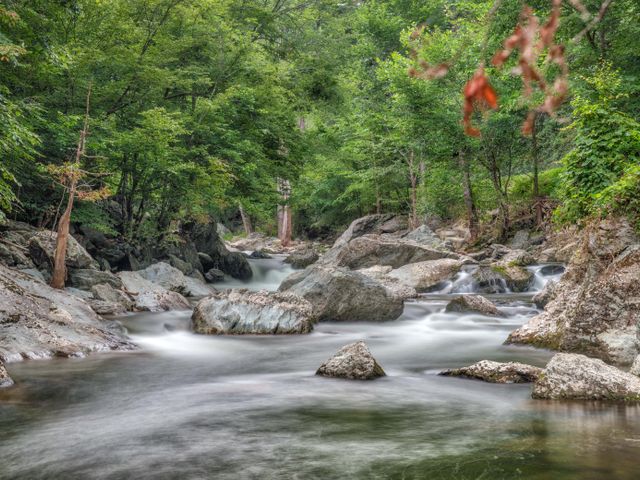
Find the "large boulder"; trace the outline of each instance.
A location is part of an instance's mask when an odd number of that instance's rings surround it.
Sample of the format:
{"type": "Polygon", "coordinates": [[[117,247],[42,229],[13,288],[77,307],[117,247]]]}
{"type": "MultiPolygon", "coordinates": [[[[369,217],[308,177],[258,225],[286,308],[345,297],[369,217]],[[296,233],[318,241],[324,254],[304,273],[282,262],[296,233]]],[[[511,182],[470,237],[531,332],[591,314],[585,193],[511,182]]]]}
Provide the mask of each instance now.
{"type": "Polygon", "coordinates": [[[335,242],[333,247],[341,247],[349,243],[354,239],[367,234],[373,234],[377,235],[386,234],[395,234],[400,233],[406,230],[408,226],[408,222],[406,217],[400,216],[393,214],[373,214],[354,220],[345,231],[335,242]]]}
{"type": "Polygon", "coordinates": [[[532,394],[533,398],[548,399],[606,400],[636,402],[640,401],[640,378],[609,365],[599,359],[590,358],[585,355],[560,353],[553,357],[535,383],[532,394]]]}
{"type": "MultiPolygon", "coordinates": [[[[47,270],[51,270],[53,266],[57,236],[57,232],[47,231],[37,231],[29,240],[28,245],[30,257],[39,268],[47,270]]],[[[67,248],[65,260],[65,264],[67,268],[80,269],[88,269],[99,270],[99,265],[80,244],[72,235],[68,235],[67,248]]]]}
{"type": "Polygon", "coordinates": [[[53,356],[80,356],[93,352],[113,350],[126,350],[136,348],[127,338],[120,324],[100,318],[85,301],[63,290],[57,290],[29,276],[15,270],[0,266],[0,361],[13,362],[28,358],[45,358],[53,356]]]}
{"type": "Polygon", "coordinates": [[[120,305],[120,310],[116,306],[115,310],[129,311],[133,310],[135,303],[129,295],[128,295],[121,289],[114,288],[112,284],[100,284],[92,286],[91,291],[94,301],[104,302],[105,304],[120,305]]]}
{"type": "Polygon", "coordinates": [[[4,366],[2,361],[0,359],[0,388],[10,387],[15,383],[9,375],[4,366]]]}
{"type": "Polygon", "coordinates": [[[355,271],[351,271],[345,268],[317,265],[313,265],[300,272],[296,272],[285,279],[279,287],[279,291],[286,291],[304,298],[312,304],[319,320],[324,321],[380,321],[397,319],[403,312],[403,299],[395,295],[379,282],[372,278],[355,271]]]}
{"type": "Polygon", "coordinates": [[[122,282],[116,275],[110,272],[94,270],[95,269],[71,269],[69,272],[69,278],[68,282],[72,287],[84,290],[90,290],[94,285],[107,284],[117,289],[122,287],[122,282]]]}
{"type": "Polygon", "coordinates": [[[319,258],[318,253],[310,249],[292,253],[283,262],[291,264],[295,268],[305,268],[310,265],[316,262],[319,258]]]}
{"type": "Polygon", "coordinates": [[[491,301],[480,295],[461,295],[448,303],[445,309],[446,312],[451,313],[474,313],[489,316],[504,316],[491,301]]]}
{"type": "Polygon", "coordinates": [[[437,260],[430,260],[413,263],[408,264],[390,271],[387,275],[392,278],[396,279],[403,284],[411,287],[420,292],[426,291],[438,284],[453,277],[459,271],[462,266],[462,262],[457,259],[446,258],[437,260]]]}
{"type": "Polygon", "coordinates": [[[124,290],[133,297],[135,303],[134,308],[138,310],[149,311],[162,311],[178,309],[189,309],[191,304],[179,293],[165,289],[165,288],[144,278],[137,272],[124,271],[117,274],[122,281],[124,290]]]}
{"type": "Polygon", "coordinates": [[[441,249],[446,247],[445,246],[441,239],[426,225],[422,225],[420,226],[403,237],[405,240],[409,240],[416,243],[433,248],[441,249]]]}
{"type": "Polygon", "coordinates": [[[183,294],[186,292],[187,288],[185,276],[180,270],[164,262],[159,262],[136,272],[143,278],[168,290],[183,294]]]}
{"type": "Polygon", "coordinates": [[[389,274],[393,269],[389,266],[375,266],[357,270],[357,272],[362,274],[375,280],[383,285],[391,295],[397,298],[406,299],[414,298],[418,296],[417,290],[413,287],[401,281],[397,278],[389,276],[389,274]]]}
{"type": "Polygon", "coordinates": [[[579,240],[581,246],[573,256],[566,272],[554,288],[553,297],[545,307],[545,311],[531,319],[524,325],[510,334],[507,342],[527,344],[564,351],[582,353],[616,364],[630,364],[640,352],[638,338],[638,323],[640,319],[640,281],[640,240],[631,225],[625,219],[608,219],[583,231],[579,240]]]}
{"type": "Polygon", "coordinates": [[[233,277],[243,280],[247,280],[251,278],[253,273],[246,257],[240,252],[231,252],[226,248],[224,243],[217,233],[215,223],[194,223],[184,226],[185,233],[191,241],[197,251],[196,256],[200,261],[208,259],[202,257],[202,253],[207,255],[211,262],[202,265],[204,272],[212,268],[216,268],[233,277]]]}
{"type": "Polygon", "coordinates": [[[322,263],[329,263],[354,269],[365,268],[377,265],[386,265],[396,268],[412,263],[448,258],[453,259],[460,259],[460,255],[443,249],[432,248],[410,241],[394,238],[366,235],[354,239],[337,251],[333,248],[322,257],[322,263]]]}
{"type": "Polygon", "coordinates": [[[316,375],[357,380],[368,380],[378,378],[386,375],[383,369],[374,358],[365,342],[359,341],[343,347],[333,356],[321,365],[317,370],[316,375]]]}
{"type": "Polygon", "coordinates": [[[205,281],[198,278],[189,277],[185,277],[185,289],[184,294],[188,297],[201,297],[209,295],[215,290],[206,284],[205,281]]]}
{"type": "Polygon", "coordinates": [[[197,304],[192,315],[191,325],[194,332],[204,334],[297,334],[310,332],[315,318],[312,305],[302,298],[286,293],[279,293],[263,291],[253,292],[244,289],[234,290],[214,293],[197,304]]]}
{"type": "Polygon", "coordinates": [[[541,375],[543,369],[529,365],[516,362],[503,363],[487,360],[482,360],[470,366],[454,369],[445,370],[438,375],[468,378],[480,380],[491,383],[526,383],[535,382],[541,375]]]}
{"type": "Polygon", "coordinates": [[[540,292],[535,295],[532,300],[536,307],[540,309],[544,309],[549,302],[553,300],[557,292],[557,287],[558,283],[555,281],[549,281],[540,292]]]}

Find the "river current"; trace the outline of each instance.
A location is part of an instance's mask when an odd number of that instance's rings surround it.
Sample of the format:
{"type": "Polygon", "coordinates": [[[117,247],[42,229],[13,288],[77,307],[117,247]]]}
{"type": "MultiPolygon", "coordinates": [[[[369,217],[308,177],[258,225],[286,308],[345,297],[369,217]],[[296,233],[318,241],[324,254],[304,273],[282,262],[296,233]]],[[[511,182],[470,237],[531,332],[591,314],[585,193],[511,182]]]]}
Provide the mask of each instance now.
{"type": "MultiPolygon", "coordinates": [[[[530,385],[498,385],[436,375],[439,371],[485,359],[504,361],[513,360],[543,366],[553,353],[528,347],[502,345],[508,334],[537,312],[531,302],[533,293],[490,296],[508,316],[500,319],[471,315],[447,314],[442,311],[457,285],[447,285],[439,292],[406,303],[404,314],[397,321],[381,323],[321,323],[307,336],[199,336],[188,330],[190,312],[142,313],[121,318],[141,351],[98,355],[86,358],[12,363],[9,370],[19,386],[0,392],[0,479],[489,479],[640,479],[640,407],[592,402],[562,402],[531,400],[530,385]],[[389,376],[368,383],[315,377],[315,369],[342,345],[364,339],[389,376]]],[[[255,275],[248,287],[274,289],[292,270],[279,259],[251,260],[255,275]]],[[[537,266],[535,288],[541,288],[548,279],[537,266]]],[[[231,281],[221,287],[241,286],[231,281]]],[[[456,281],[464,285],[464,273],[456,281]]]]}

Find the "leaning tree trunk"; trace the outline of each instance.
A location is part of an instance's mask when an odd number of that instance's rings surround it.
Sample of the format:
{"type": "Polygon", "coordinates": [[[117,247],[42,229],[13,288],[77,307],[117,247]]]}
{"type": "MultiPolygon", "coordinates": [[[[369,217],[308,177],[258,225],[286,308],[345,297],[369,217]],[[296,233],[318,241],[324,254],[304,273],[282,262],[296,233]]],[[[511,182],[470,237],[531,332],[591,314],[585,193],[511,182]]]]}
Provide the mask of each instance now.
{"type": "Polygon", "coordinates": [[[69,196],[66,208],[58,224],[57,232],[56,247],[54,257],[53,273],[50,285],[54,288],[60,289],[64,288],[66,279],[66,265],[65,265],[67,245],[69,234],[70,222],[76,190],[76,182],[74,178],[70,187],[69,196]]]}
{"type": "Polygon", "coordinates": [[[467,216],[468,226],[471,242],[475,242],[477,240],[479,231],[478,226],[478,214],[474,199],[471,181],[469,161],[468,163],[464,150],[461,150],[459,154],[459,165],[463,175],[463,195],[467,216]]]}

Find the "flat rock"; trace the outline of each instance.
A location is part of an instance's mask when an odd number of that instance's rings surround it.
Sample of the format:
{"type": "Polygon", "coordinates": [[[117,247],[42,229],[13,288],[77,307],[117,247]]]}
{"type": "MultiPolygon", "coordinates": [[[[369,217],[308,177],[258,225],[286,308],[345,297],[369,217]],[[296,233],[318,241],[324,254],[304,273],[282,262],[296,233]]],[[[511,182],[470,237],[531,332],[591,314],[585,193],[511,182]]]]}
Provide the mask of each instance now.
{"type": "Polygon", "coordinates": [[[630,373],[625,372],[607,364],[601,360],[578,354],[559,353],[552,358],[534,385],[532,397],[540,399],[604,400],[634,402],[640,401],[640,378],[630,373]]]}
{"type": "Polygon", "coordinates": [[[482,360],[470,366],[454,369],[445,370],[438,375],[462,377],[480,380],[491,383],[504,383],[508,384],[515,383],[528,383],[536,381],[542,372],[542,368],[516,362],[503,363],[487,360],[482,360]]]}
{"type": "Polygon", "coordinates": [[[493,302],[480,295],[461,295],[448,303],[445,309],[446,312],[469,313],[476,313],[489,316],[504,316],[502,312],[500,312],[493,302]]]}
{"type": "Polygon", "coordinates": [[[197,304],[192,315],[191,325],[194,332],[204,334],[294,334],[307,333],[312,330],[312,325],[316,319],[311,304],[305,300],[292,294],[262,291],[252,292],[244,289],[227,291],[214,293],[197,304]]]}
{"type": "Polygon", "coordinates": [[[374,358],[365,342],[359,341],[343,347],[333,356],[321,365],[317,371],[316,375],[357,380],[368,380],[378,378],[386,375],[383,369],[374,358]]]}
{"type": "Polygon", "coordinates": [[[128,350],[136,348],[127,338],[120,323],[101,319],[85,301],[63,290],[54,289],[45,284],[22,273],[0,265],[0,359],[7,363],[24,359],[45,358],[56,356],[81,356],[93,352],[116,350],[128,350]]]}

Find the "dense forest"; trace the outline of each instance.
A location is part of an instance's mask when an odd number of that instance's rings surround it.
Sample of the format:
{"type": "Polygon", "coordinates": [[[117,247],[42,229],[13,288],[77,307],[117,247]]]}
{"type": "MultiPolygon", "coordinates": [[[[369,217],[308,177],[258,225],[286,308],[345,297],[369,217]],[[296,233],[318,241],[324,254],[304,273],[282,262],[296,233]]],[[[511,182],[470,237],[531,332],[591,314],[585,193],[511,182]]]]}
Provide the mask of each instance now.
{"type": "MultiPolygon", "coordinates": [[[[409,213],[414,222],[464,220],[498,238],[514,226],[550,221],[572,222],[610,210],[637,212],[640,150],[640,44],[640,8],[634,0],[563,2],[556,44],[564,44],[569,92],[555,111],[536,114],[528,135],[522,133],[521,125],[545,94],[534,82],[532,95],[523,94],[523,78],[513,72],[519,60],[512,54],[501,69],[490,62],[521,18],[521,2],[457,0],[412,1],[256,0],[34,0],[5,2],[0,8],[0,148],[2,153],[0,203],[4,216],[51,228],[59,218],[68,188],[69,169],[74,167],[81,178],[72,220],[137,243],[170,235],[180,220],[214,218],[242,231],[241,211],[247,227],[274,234],[278,204],[292,211],[294,236],[329,236],[360,215],[377,212],[409,213]],[[482,136],[465,135],[462,124],[463,88],[481,63],[498,96],[498,109],[473,115],[482,136]],[[414,68],[426,64],[447,66],[438,79],[423,78],[414,68]],[[77,143],[88,110],[88,125],[85,152],[76,160],[77,143]]],[[[562,74],[543,54],[536,59],[542,75],[552,80],[562,74]]],[[[541,23],[550,15],[552,1],[530,1],[541,23]]]]}

